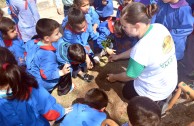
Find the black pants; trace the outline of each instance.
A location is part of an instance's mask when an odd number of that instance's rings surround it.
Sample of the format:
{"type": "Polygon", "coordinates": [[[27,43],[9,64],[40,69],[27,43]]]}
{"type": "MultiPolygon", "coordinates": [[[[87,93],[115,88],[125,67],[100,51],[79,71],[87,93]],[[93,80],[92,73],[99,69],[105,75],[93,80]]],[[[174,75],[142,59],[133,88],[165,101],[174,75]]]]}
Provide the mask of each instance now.
{"type": "Polygon", "coordinates": [[[128,100],[129,100],[136,96],[139,96],[136,92],[134,88],[134,83],[133,85],[134,81],[133,80],[131,81],[126,82],[126,83],[123,88],[122,93],[124,98],[128,100]]]}

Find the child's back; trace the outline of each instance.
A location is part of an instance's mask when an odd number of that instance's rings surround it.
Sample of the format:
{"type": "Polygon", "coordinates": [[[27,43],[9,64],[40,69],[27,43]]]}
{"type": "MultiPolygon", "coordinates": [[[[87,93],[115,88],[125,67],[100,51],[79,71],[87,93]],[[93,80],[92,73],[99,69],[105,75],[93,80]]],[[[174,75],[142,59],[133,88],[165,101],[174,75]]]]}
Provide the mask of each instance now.
{"type": "Polygon", "coordinates": [[[101,122],[105,119],[106,119],[106,115],[105,113],[93,108],[92,108],[89,106],[85,104],[83,104],[77,103],[73,105],[73,111],[71,112],[67,115],[66,116],[63,121],[62,120],[61,126],[83,126],[81,125],[88,126],[100,126],[101,122]],[[77,121],[74,121],[75,120],[77,121]]]}
{"type": "Polygon", "coordinates": [[[105,92],[97,88],[92,88],[94,89],[90,89],[86,94],[84,99],[85,103],[86,104],[81,104],[77,103],[73,105],[73,110],[68,114],[65,117],[61,124],[61,126],[83,126],[100,126],[102,122],[102,121],[106,119],[106,114],[102,111],[104,111],[108,103],[108,97],[105,92]],[[75,120],[77,121],[74,121],[75,120]]]}

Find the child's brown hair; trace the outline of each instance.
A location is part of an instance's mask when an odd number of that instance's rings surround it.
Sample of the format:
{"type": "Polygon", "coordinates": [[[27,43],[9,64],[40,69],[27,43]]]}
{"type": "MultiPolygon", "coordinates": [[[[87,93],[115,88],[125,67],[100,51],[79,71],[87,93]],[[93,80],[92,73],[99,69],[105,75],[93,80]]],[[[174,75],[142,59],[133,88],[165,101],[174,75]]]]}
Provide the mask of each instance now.
{"type": "Polygon", "coordinates": [[[30,88],[38,88],[38,86],[37,82],[34,77],[27,73],[25,69],[18,66],[17,63],[17,62],[14,56],[7,48],[1,47],[0,48],[0,55],[1,53],[0,60],[0,87],[3,87],[9,85],[9,87],[7,90],[7,94],[10,87],[12,91],[12,95],[10,95],[6,98],[9,99],[26,100],[30,97],[31,92],[30,88]]]}
{"type": "Polygon", "coordinates": [[[2,17],[0,21],[0,30],[4,38],[4,36],[6,36],[8,31],[12,29],[14,29],[15,25],[16,25],[14,21],[11,19],[7,17],[2,17]]]}
{"type": "Polygon", "coordinates": [[[100,89],[96,88],[92,88],[94,89],[90,89],[86,94],[84,100],[86,104],[93,108],[100,110],[108,105],[108,97],[106,93],[100,89]]]}
{"type": "Polygon", "coordinates": [[[39,20],[38,21],[36,25],[36,31],[38,35],[38,37],[42,39],[46,36],[51,36],[54,31],[56,28],[60,28],[60,24],[56,21],[52,19],[47,18],[43,18],[39,20]]]}
{"type": "Polygon", "coordinates": [[[73,7],[71,8],[70,9],[68,15],[68,23],[66,24],[68,24],[73,28],[77,27],[75,26],[82,23],[85,21],[86,21],[85,16],[81,10],[77,8],[73,7]]]}
{"type": "Polygon", "coordinates": [[[115,33],[121,36],[121,37],[125,34],[122,28],[122,26],[120,22],[120,20],[116,20],[114,23],[114,33],[115,33]]]}

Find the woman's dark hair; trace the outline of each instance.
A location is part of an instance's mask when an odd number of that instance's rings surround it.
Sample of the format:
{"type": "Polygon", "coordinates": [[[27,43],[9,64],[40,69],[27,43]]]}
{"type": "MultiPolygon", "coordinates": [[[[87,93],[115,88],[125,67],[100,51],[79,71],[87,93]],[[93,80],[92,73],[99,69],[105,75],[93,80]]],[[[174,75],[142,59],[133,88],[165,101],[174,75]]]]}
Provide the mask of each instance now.
{"type": "Polygon", "coordinates": [[[99,110],[107,106],[108,104],[108,97],[106,93],[100,89],[96,88],[92,88],[94,89],[90,89],[86,94],[84,99],[85,103],[91,107],[99,110]]]}
{"type": "Polygon", "coordinates": [[[83,12],[79,9],[74,7],[73,7],[69,9],[68,17],[68,21],[67,24],[68,24],[73,28],[77,27],[76,26],[76,25],[81,24],[85,21],[85,16],[83,12]]]}
{"type": "Polygon", "coordinates": [[[123,36],[125,34],[122,28],[122,26],[120,22],[120,20],[116,20],[114,23],[114,31],[119,35],[123,36]]]}
{"type": "Polygon", "coordinates": [[[44,18],[40,19],[39,19],[36,25],[36,31],[38,35],[38,37],[42,39],[46,36],[51,36],[56,28],[60,28],[60,24],[56,21],[52,19],[44,18]]]}
{"type": "Polygon", "coordinates": [[[14,21],[9,18],[5,17],[2,17],[0,21],[0,30],[3,36],[6,36],[8,31],[12,29],[14,29],[15,25],[16,25],[14,21]]]}
{"type": "MultiPolygon", "coordinates": [[[[30,92],[30,87],[37,88],[38,88],[38,85],[36,80],[32,76],[27,73],[26,72],[24,68],[18,66],[17,63],[17,62],[14,56],[7,48],[1,47],[0,48],[0,55],[1,53],[0,62],[0,86],[2,87],[8,85],[9,85],[9,88],[11,88],[12,92],[12,95],[10,95],[6,98],[9,99],[25,100],[29,99],[31,91],[30,92]]],[[[7,89],[7,94],[9,90],[9,89],[7,89]]]]}
{"type": "Polygon", "coordinates": [[[150,22],[150,20],[155,13],[157,12],[158,8],[156,4],[153,4],[146,6],[144,4],[137,2],[133,2],[129,4],[122,10],[121,14],[121,18],[123,18],[127,23],[135,25],[136,23],[141,22],[147,24],[151,23],[150,22]]]}
{"type": "Polygon", "coordinates": [[[146,97],[140,96],[136,96],[129,101],[127,109],[127,113],[130,121],[133,126],[158,126],[160,124],[161,116],[161,110],[159,106],[152,100],[146,97]]]}
{"type": "Polygon", "coordinates": [[[81,63],[85,62],[86,58],[86,54],[85,50],[83,46],[79,44],[73,44],[69,46],[68,51],[68,57],[73,61],[75,61],[81,63]]]}

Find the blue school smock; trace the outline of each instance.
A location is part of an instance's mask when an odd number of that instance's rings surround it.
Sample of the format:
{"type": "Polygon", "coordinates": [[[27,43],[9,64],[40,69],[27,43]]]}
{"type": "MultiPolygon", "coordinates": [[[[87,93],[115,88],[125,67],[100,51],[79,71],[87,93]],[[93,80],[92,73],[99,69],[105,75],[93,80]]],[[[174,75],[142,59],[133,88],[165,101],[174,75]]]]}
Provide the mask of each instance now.
{"type": "Polygon", "coordinates": [[[68,56],[68,49],[71,44],[72,43],[66,42],[62,39],[64,38],[60,38],[56,43],[53,43],[53,45],[56,49],[56,52],[57,60],[59,63],[59,64],[63,65],[61,64],[66,64],[66,63],[70,64],[69,60],[67,56],[68,56]]]}
{"type": "Polygon", "coordinates": [[[155,21],[151,21],[153,22],[163,24],[170,32],[173,38],[175,45],[176,52],[176,56],[177,60],[181,60],[183,58],[186,45],[187,36],[191,34],[193,30],[193,27],[194,19],[192,15],[190,6],[188,4],[185,0],[180,0],[178,3],[174,4],[165,3],[161,1],[159,2],[158,3],[159,8],[160,8],[157,14],[156,13],[155,21]]]}
{"type": "Polygon", "coordinates": [[[94,7],[92,6],[90,6],[88,11],[88,15],[92,18],[90,19],[92,24],[92,25],[97,24],[99,25],[100,23],[99,16],[94,7]]]}
{"type": "Polygon", "coordinates": [[[106,115],[105,113],[90,107],[91,106],[89,106],[85,104],[81,104],[77,103],[72,106],[73,108],[73,110],[67,114],[61,123],[60,126],[100,126],[103,120],[105,120],[107,116],[106,115]]]}
{"type": "MultiPolygon", "coordinates": [[[[94,24],[98,24],[99,26],[100,23],[99,16],[95,10],[94,7],[90,6],[87,14],[85,14],[85,18],[87,22],[88,23],[94,25],[94,24]]],[[[62,23],[62,27],[63,29],[66,25],[68,21],[68,15],[63,19],[62,23]]]]}
{"type": "Polygon", "coordinates": [[[21,39],[15,38],[17,39],[9,40],[3,40],[6,48],[8,48],[12,53],[15,57],[16,61],[17,59],[18,65],[23,65],[27,64],[25,62],[25,54],[24,43],[21,39]]]}
{"type": "Polygon", "coordinates": [[[93,53],[93,51],[92,51],[90,46],[88,42],[89,37],[93,39],[91,40],[96,40],[98,38],[99,34],[98,32],[94,33],[91,23],[90,25],[88,22],[87,27],[84,32],[78,33],[74,32],[72,28],[68,25],[67,24],[64,30],[63,36],[63,40],[66,42],[68,42],[72,44],[82,44],[80,45],[84,46],[86,53],[89,54],[93,53]]]}
{"type": "Polygon", "coordinates": [[[57,60],[56,54],[55,53],[56,49],[53,47],[55,46],[36,45],[41,41],[35,41],[31,40],[33,41],[28,41],[26,44],[26,50],[27,54],[26,58],[27,62],[26,61],[27,67],[27,71],[33,75],[36,79],[38,81],[39,85],[43,86],[45,89],[49,91],[53,89],[56,84],[57,84],[60,77],[59,72],[59,66],[57,60]],[[33,43],[37,43],[37,44],[33,44],[33,43]]]}
{"type": "Polygon", "coordinates": [[[9,8],[11,13],[10,14],[14,20],[18,27],[17,28],[19,35],[20,38],[25,42],[26,42],[32,38],[33,36],[37,34],[35,28],[37,22],[40,18],[36,4],[36,0],[6,0],[6,2],[9,8]]]}
{"type": "Polygon", "coordinates": [[[104,6],[102,3],[102,0],[95,0],[94,2],[94,6],[96,10],[96,11],[100,17],[108,17],[112,15],[113,13],[113,8],[114,10],[113,5],[113,1],[111,0],[105,0],[107,1],[107,5],[104,6]]]}
{"type": "Polygon", "coordinates": [[[64,109],[60,104],[56,103],[56,101],[54,97],[47,92],[44,88],[40,87],[36,89],[34,88],[30,88],[31,92],[30,98],[28,100],[20,101],[15,99],[13,100],[8,100],[5,98],[0,97],[0,126],[46,126],[50,126],[49,122],[47,121],[57,120],[61,119],[65,114],[65,110],[64,109]]]}

